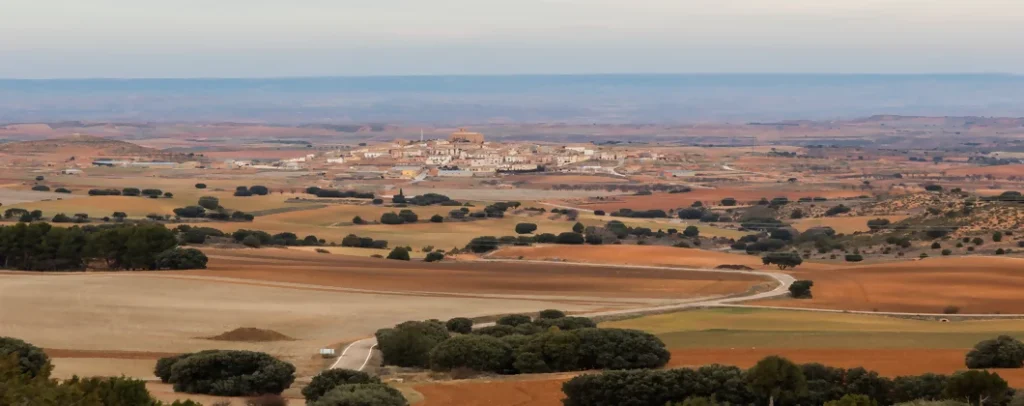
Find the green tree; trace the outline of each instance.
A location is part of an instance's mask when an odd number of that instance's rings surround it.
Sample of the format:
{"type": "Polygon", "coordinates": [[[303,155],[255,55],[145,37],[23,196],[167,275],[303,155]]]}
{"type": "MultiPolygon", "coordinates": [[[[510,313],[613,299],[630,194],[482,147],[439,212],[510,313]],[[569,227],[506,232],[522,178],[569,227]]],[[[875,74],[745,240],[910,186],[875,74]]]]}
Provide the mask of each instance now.
{"type": "Polygon", "coordinates": [[[496,322],[496,325],[502,325],[515,327],[516,326],[524,324],[529,324],[532,320],[530,316],[521,314],[511,314],[500,317],[496,322]]]}
{"type": "Polygon", "coordinates": [[[377,330],[376,335],[379,348],[383,356],[385,364],[406,367],[412,367],[429,368],[429,353],[436,346],[450,337],[445,325],[437,321],[409,321],[397,325],[393,328],[377,330]]]}
{"type": "Polygon", "coordinates": [[[472,332],[473,322],[471,319],[463,317],[458,317],[450,319],[446,323],[446,328],[448,331],[463,334],[468,334],[472,332]]]}
{"type": "Polygon", "coordinates": [[[198,205],[203,208],[209,210],[216,210],[220,208],[219,200],[217,197],[209,196],[201,196],[198,201],[198,205]]]}
{"type": "Polygon", "coordinates": [[[532,233],[537,230],[537,225],[533,223],[518,223],[515,227],[515,232],[519,234],[528,234],[532,233]]]}
{"type": "Polygon", "coordinates": [[[688,226],[683,230],[683,235],[687,237],[698,237],[700,232],[699,228],[695,226],[688,226]]]}
{"type": "Polygon", "coordinates": [[[387,257],[387,259],[409,261],[410,259],[409,251],[403,247],[396,247],[391,251],[387,257]]]}
{"type": "Polygon", "coordinates": [[[184,270],[187,269],[206,269],[208,258],[202,251],[192,248],[172,248],[159,254],[156,259],[156,269],[184,270]]]}
{"type": "Polygon", "coordinates": [[[797,404],[798,399],[807,394],[807,385],[806,380],[799,366],[785,358],[777,356],[769,356],[760,361],[748,371],[747,376],[748,385],[753,393],[763,399],[765,403],[785,405],[797,404]]]}
{"type": "Polygon", "coordinates": [[[321,372],[313,378],[311,381],[301,392],[307,402],[314,402],[318,400],[327,393],[340,385],[355,384],[360,384],[381,383],[380,379],[372,376],[364,372],[346,369],[329,369],[321,372]]]}
{"type": "Polygon", "coordinates": [[[44,377],[48,377],[48,372],[51,367],[49,357],[40,348],[19,339],[10,337],[0,337],[0,359],[11,358],[12,356],[22,373],[28,374],[31,377],[39,376],[45,373],[44,377]]]}
{"type": "Polygon", "coordinates": [[[218,396],[252,396],[264,394],[279,394],[290,386],[294,380],[295,367],[264,353],[248,351],[235,351],[219,350],[195,353],[177,361],[170,367],[171,373],[168,380],[177,392],[208,394],[218,396]]]}
{"type": "Polygon", "coordinates": [[[547,309],[539,312],[539,319],[547,319],[549,320],[554,319],[558,319],[566,317],[566,315],[563,311],[555,309],[547,309]]]}
{"type": "Polygon", "coordinates": [[[426,254],[425,259],[424,257],[425,262],[436,262],[443,261],[445,258],[445,254],[441,252],[438,252],[434,251],[436,252],[431,252],[426,254]]]}
{"type": "Polygon", "coordinates": [[[811,288],[813,285],[813,281],[809,280],[797,280],[790,285],[789,290],[791,297],[796,298],[812,298],[811,288]]]}
{"type": "Polygon", "coordinates": [[[407,406],[408,402],[397,389],[385,384],[349,384],[339,385],[327,393],[315,402],[309,403],[309,406],[407,406]]]}
{"type": "Polygon", "coordinates": [[[573,226],[572,230],[576,233],[581,233],[585,230],[585,226],[581,223],[580,222],[576,222],[573,226]]]}
{"type": "Polygon", "coordinates": [[[512,349],[508,344],[497,338],[485,335],[474,335],[468,334],[454,337],[442,342],[432,349],[430,353],[430,368],[435,371],[449,371],[456,368],[467,368],[476,371],[501,373],[510,370],[512,362],[512,349]]]}
{"type": "Polygon", "coordinates": [[[841,399],[824,403],[825,406],[877,406],[877,402],[865,395],[855,394],[849,394],[842,397],[841,399]]]}
{"type": "Polygon", "coordinates": [[[971,369],[998,368],[1020,368],[1024,367],[1024,343],[1008,335],[1001,335],[994,339],[986,340],[977,343],[971,351],[966,355],[965,362],[966,366],[971,369]]]}
{"type": "Polygon", "coordinates": [[[794,252],[771,252],[762,257],[762,261],[764,265],[775,265],[780,269],[792,268],[800,265],[803,261],[799,254],[794,252]]]}
{"type": "Polygon", "coordinates": [[[1001,378],[998,374],[982,370],[970,370],[956,373],[948,379],[945,394],[949,398],[967,400],[971,405],[998,404],[1007,396],[1009,387],[1006,381],[1001,378]]]}

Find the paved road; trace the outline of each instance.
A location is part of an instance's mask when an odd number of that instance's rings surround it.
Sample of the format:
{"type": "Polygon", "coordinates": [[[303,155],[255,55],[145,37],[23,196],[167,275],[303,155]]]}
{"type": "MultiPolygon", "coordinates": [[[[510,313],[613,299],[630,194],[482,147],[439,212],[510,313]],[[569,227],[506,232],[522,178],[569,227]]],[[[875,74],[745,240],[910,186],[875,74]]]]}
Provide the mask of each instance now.
{"type": "MultiPolygon", "coordinates": [[[[794,278],[787,274],[771,272],[710,269],[652,266],[592,264],[558,262],[564,264],[579,266],[604,267],[613,266],[626,269],[647,269],[693,271],[723,273],[734,273],[765,276],[775,280],[779,283],[773,290],[749,295],[730,297],[723,297],[699,298],[680,301],[674,304],[582,314],[583,317],[602,317],[665,312],[698,307],[710,307],[745,301],[776,297],[788,294],[788,287],[794,282],[794,278]]],[[[342,368],[346,369],[363,370],[372,356],[377,344],[375,337],[370,337],[354,342],[346,347],[330,369],[342,368]]],[[[532,263],[550,264],[552,261],[510,260],[482,260],[486,262],[532,263]]],[[[474,327],[484,327],[494,325],[494,323],[474,324],[474,327]]]]}

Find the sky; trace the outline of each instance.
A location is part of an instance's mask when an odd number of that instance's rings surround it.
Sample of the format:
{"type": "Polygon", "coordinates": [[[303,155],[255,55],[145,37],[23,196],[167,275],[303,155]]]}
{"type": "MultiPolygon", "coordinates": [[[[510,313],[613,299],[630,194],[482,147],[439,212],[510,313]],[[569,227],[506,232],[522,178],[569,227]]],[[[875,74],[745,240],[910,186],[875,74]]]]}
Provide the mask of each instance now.
{"type": "Polygon", "coordinates": [[[1024,1],[1016,0],[159,0],[0,0],[0,78],[260,77],[471,74],[674,73],[956,73],[995,72],[1024,74],[1024,1]]]}

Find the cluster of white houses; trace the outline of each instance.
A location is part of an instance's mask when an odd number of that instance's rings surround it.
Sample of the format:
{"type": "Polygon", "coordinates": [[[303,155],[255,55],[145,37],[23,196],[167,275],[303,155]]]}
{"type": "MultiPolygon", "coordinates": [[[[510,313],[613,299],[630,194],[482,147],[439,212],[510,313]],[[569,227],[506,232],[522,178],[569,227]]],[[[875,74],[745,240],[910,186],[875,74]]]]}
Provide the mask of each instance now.
{"type": "Polygon", "coordinates": [[[388,144],[370,145],[353,149],[329,151],[260,165],[250,161],[229,161],[227,165],[235,167],[269,168],[290,170],[309,169],[346,169],[350,172],[396,179],[413,179],[426,176],[445,177],[477,177],[493,176],[499,173],[517,173],[550,170],[568,170],[571,165],[573,171],[600,172],[602,167],[599,162],[589,165],[584,170],[577,164],[588,161],[620,161],[626,158],[624,152],[602,152],[588,146],[560,146],[525,143],[502,143],[486,142],[482,134],[460,130],[445,140],[397,141],[388,144]]]}

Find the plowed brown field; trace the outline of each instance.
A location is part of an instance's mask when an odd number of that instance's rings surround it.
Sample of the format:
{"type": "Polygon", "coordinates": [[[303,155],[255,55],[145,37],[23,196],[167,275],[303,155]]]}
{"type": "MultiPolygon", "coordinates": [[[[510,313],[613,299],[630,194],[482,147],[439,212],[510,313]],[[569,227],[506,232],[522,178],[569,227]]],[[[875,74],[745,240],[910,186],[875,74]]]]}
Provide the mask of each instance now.
{"type": "MultiPolygon", "coordinates": [[[[827,365],[847,368],[860,366],[890,377],[925,373],[929,372],[947,374],[964,369],[964,357],[966,349],[792,349],[699,349],[673,350],[669,367],[697,367],[713,363],[749,368],[762,358],[772,355],[784,356],[798,363],[819,362],[827,365]]],[[[419,406],[459,406],[463,405],[496,406],[516,406],[521,405],[554,406],[561,405],[562,394],[561,386],[568,378],[560,376],[544,380],[483,381],[469,381],[415,386],[416,390],[426,398],[419,406]]],[[[1024,370],[995,370],[1014,387],[1024,385],[1024,370]]]]}
{"type": "Polygon", "coordinates": [[[922,260],[851,267],[828,271],[797,270],[790,273],[799,279],[814,280],[813,300],[769,300],[751,304],[797,307],[873,311],[940,313],[948,306],[958,306],[961,313],[1024,313],[1024,258],[963,257],[959,258],[937,258],[922,260]]]}
{"type": "Polygon", "coordinates": [[[319,254],[296,250],[276,249],[207,249],[210,258],[209,269],[168,273],[163,275],[189,275],[236,278],[246,280],[297,283],[325,286],[392,291],[576,296],[626,298],[679,298],[736,293],[745,291],[753,285],[766,282],[762,278],[751,275],[663,270],[629,269],[561,264],[509,263],[471,261],[431,263],[413,262],[319,254]]]}
{"type": "Polygon", "coordinates": [[[423,385],[415,386],[414,389],[422,394],[425,400],[416,406],[528,406],[561,405],[562,394],[561,389],[562,384],[569,377],[559,377],[546,379],[491,381],[469,381],[423,385]]]}

